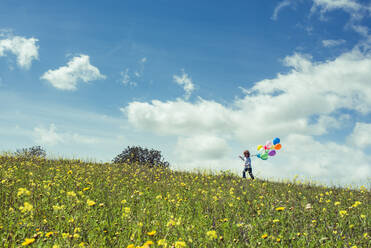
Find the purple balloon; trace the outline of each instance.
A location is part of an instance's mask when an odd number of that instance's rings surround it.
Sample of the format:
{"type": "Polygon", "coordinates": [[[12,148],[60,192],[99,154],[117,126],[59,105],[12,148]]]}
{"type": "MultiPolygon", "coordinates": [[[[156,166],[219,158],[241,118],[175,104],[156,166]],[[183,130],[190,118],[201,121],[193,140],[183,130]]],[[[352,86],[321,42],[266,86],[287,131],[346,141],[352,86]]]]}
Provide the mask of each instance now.
{"type": "Polygon", "coordinates": [[[276,151],[275,150],[271,150],[268,154],[269,156],[273,156],[276,155],[276,151]]]}

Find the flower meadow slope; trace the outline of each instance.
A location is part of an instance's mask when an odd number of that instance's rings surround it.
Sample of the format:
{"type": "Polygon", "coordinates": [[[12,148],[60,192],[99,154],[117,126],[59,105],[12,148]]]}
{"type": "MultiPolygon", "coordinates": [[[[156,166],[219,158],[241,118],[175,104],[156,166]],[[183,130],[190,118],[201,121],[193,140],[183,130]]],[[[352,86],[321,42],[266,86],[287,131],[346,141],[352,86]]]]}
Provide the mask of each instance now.
{"type": "Polygon", "coordinates": [[[136,164],[113,164],[90,163],[77,160],[50,160],[35,158],[31,159],[8,156],[0,156],[0,237],[1,247],[181,247],[312,247],[370,247],[370,190],[362,187],[358,190],[319,187],[308,185],[274,183],[258,180],[244,180],[225,172],[217,174],[178,172],[167,169],[153,168],[136,164]]]}

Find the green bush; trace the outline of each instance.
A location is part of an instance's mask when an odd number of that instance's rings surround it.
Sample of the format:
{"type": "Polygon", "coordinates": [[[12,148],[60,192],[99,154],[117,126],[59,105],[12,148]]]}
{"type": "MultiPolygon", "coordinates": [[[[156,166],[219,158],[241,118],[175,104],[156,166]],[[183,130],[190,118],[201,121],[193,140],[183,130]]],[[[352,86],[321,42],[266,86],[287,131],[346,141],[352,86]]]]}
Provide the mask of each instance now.
{"type": "Polygon", "coordinates": [[[133,146],[129,147],[129,146],[112,160],[113,163],[136,163],[150,167],[162,167],[167,168],[169,167],[169,163],[165,161],[161,154],[161,152],[157,150],[153,149],[149,150],[150,149],[139,147],[141,146],[133,146]]]}
{"type": "Polygon", "coordinates": [[[20,157],[40,157],[45,158],[46,156],[46,151],[40,146],[33,146],[29,148],[27,148],[17,149],[14,155],[20,157]]]}

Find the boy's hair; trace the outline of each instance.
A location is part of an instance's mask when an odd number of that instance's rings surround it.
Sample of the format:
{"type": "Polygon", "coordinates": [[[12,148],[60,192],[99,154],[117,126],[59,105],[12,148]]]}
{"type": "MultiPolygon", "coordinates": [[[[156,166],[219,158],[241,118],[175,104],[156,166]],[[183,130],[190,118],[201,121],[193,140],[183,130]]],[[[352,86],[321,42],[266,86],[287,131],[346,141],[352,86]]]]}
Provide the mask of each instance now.
{"type": "Polygon", "coordinates": [[[250,155],[250,152],[247,150],[246,150],[242,153],[247,157],[251,156],[250,155]]]}

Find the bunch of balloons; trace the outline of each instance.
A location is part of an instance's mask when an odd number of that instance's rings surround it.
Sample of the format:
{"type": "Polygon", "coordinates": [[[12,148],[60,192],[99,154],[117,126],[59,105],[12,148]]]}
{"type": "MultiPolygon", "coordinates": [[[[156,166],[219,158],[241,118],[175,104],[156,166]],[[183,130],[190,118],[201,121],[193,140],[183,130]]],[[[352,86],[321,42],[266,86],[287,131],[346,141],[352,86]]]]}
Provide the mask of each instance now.
{"type": "Polygon", "coordinates": [[[258,153],[259,154],[255,155],[263,160],[267,160],[269,156],[275,156],[277,152],[276,151],[281,149],[282,145],[280,143],[280,139],[278,138],[276,138],[272,140],[274,141],[267,141],[265,145],[260,145],[257,147],[258,153]]]}

